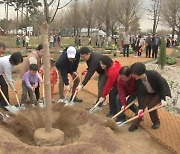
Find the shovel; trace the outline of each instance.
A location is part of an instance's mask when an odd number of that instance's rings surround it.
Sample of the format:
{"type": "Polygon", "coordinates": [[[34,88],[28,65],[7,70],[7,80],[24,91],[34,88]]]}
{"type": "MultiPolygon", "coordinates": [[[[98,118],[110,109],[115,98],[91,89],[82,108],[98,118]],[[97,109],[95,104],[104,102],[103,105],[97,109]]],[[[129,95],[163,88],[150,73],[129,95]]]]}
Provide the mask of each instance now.
{"type": "Polygon", "coordinates": [[[93,113],[95,109],[101,102],[102,101],[98,101],[89,111],[89,113],[93,113]]]}
{"type": "Polygon", "coordinates": [[[19,99],[17,93],[14,92],[16,99],[19,107],[20,109],[20,104],[19,99]]]}
{"type": "Polygon", "coordinates": [[[136,102],[134,101],[132,102],[126,106],[125,110],[121,110],[116,114],[111,118],[114,119],[118,116],[125,111],[132,105],[136,102]]]}
{"type": "MultiPolygon", "coordinates": [[[[145,112],[144,111],[144,115],[158,109],[163,107],[166,105],[159,105],[157,106],[156,106],[150,109],[145,112]]],[[[139,118],[139,117],[137,114],[136,116],[124,122],[119,124],[120,127],[124,126],[125,124],[139,118]]]]}
{"type": "MultiPolygon", "coordinates": [[[[44,83],[43,82],[42,89],[42,93],[43,97],[42,102],[39,102],[39,107],[45,107],[46,106],[45,97],[44,83]]],[[[35,93],[33,94],[35,95],[35,93]]],[[[35,97],[35,98],[36,98],[37,97],[35,97]]]]}
{"type": "Polygon", "coordinates": [[[3,106],[10,112],[15,113],[18,111],[20,110],[16,107],[11,105],[10,104],[7,99],[2,90],[1,91],[1,86],[0,88],[0,92],[7,104],[7,106],[3,106]]]}

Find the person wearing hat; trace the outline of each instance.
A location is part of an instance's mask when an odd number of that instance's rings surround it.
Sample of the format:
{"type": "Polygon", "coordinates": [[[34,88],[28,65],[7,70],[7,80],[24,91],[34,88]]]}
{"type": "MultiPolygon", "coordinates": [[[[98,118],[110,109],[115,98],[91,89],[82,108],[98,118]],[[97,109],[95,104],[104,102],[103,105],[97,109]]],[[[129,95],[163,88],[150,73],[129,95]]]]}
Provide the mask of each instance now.
{"type": "MultiPolygon", "coordinates": [[[[71,99],[75,92],[76,88],[78,85],[80,81],[80,78],[78,77],[77,70],[80,59],[80,55],[78,51],[72,46],[70,46],[63,51],[58,60],[56,63],[56,66],[58,70],[59,74],[59,92],[60,98],[58,102],[64,102],[64,84],[66,90],[69,91],[71,90],[71,88],[69,84],[68,75],[69,74],[71,75],[73,79],[76,78],[74,81],[74,83],[72,89],[72,94],[71,99]]],[[[76,102],[81,102],[83,101],[76,96],[74,100],[76,102]]]]}
{"type": "MultiPolygon", "coordinates": [[[[14,53],[10,56],[9,54],[9,56],[5,56],[0,58],[0,87],[2,91],[6,97],[9,102],[8,86],[7,83],[8,83],[10,87],[11,87],[14,92],[17,92],[14,86],[14,84],[12,78],[12,71],[14,66],[18,65],[23,62],[23,57],[21,53],[20,52],[16,52],[14,53]]],[[[4,110],[5,108],[3,107],[8,105],[7,104],[0,92],[0,108],[1,106],[4,110]]]]}
{"type": "Polygon", "coordinates": [[[3,55],[6,48],[5,44],[2,42],[0,42],[0,57],[3,55]]]}

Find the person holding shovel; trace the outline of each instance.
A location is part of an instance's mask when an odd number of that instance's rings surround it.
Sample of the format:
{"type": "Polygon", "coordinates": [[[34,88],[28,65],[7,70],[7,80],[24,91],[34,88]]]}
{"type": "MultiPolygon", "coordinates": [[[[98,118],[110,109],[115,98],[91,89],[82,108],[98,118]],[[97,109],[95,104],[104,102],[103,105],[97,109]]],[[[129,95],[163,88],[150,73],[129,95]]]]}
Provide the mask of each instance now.
{"type": "MultiPolygon", "coordinates": [[[[137,95],[135,84],[135,78],[131,75],[131,71],[129,66],[124,66],[120,69],[119,74],[119,76],[117,82],[117,84],[118,94],[116,98],[116,104],[118,112],[123,110],[124,111],[126,110],[126,106],[136,99],[137,95]],[[127,99],[126,101],[126,97],[128,97],[127,99]]],[[[124,122],[126,119],[126,117],[124,113],[122,113],[117,117],[116,122],[124,122]]],[[[133,104],[129,107],[131,111],[133,111],[136,115],[138,111],[138,107],[134,104],[133,104]]]]}
{"type": "MultiPolygon", "coordinates": [[[[78,51],[72,46],[70,46],[63,51],[58,60],[56,63],[56,66],[58,70],[59,74],[59,92],[60,98],[58,102],[61,103],[65,102],[66,101],[64,95],[64,84],[67,91],[70,91],[71,89],[68,78],[68,75],[69,73],[74,80],[75,78],[74,83],[72,89],[72,94],[70,100],[70,102],[80,81],[80,78],[78,77],[77,70],[80,59],[80,55],[78,51]]],[[[75,102],[82,102],[82,99],[80,99],[76,96],[74,99],[75,102]]]]}
{"type": "MultiPolygon", "coordinates": [[[[107,77],[105,73],[104,69],[101,68],[100,64],[100,60],[103,56],[104,55],[95,52],[89,51],[91,50],[87,47],[82,47],[79,52],[80,52],[80,55],[82,60],[86,61],[88,68],[87,67],[87,72],[85,76],[83,81],[82,82],[77,88],[78,92],[87,84],[95,72],[97,72],[99,74],[98,81],[98,98],[96,102],[97,103],[99,99],[102,95],[103,90],[107,79],[107,77]]],[[[97,109],[97,110],[101,110],[101,107],[100,107],[98,108],[97,109]]]]}
{"type": "Polygon", "coordinates": [[[106,76],[107,74],[107,79],[101,97],[99,98],[99,102],[101,102],[100,106],[102,106],[102,102],[105,101],[106,96],[109,94],[109,110],[110,110],[108,115],[106,116],[111,117],[117,113],[116,101],[116,97],[118,93],[117,90],[117,80],[119,73],[120,67],[121,69],[121,64],[117,61],[112,62],[114,61],[108,56],[103,56],[100,60],[100,64],[102,69],[105,70],[106,76]]]}
{"type": "Polygon", "coordinates": [[[3,55],[6,48],[5,44],[2,42],[0,42],[0,57],[3,55]]]}
{"type": "Polygon", "coordinates": [[[29,70],[30,71],[27,71],[24,75],[22,79],[22,90],[21,105],[22,108],[25,108],[26,106],[27,93],[29,94],[30,98],[30,105],[31,107],[35,107],[35,102],[36,98],[33,97],[35,97],[34,93],[35,89],[38,85],[38,74],[37,76],[38,66],[35,64],[31,64],[29,70]]]}
{"type": "MultiPolygon", "coordinates": [[[[23,62],[23,57],[21,53],[20,52],[16,52],[14,53],[10,56],[8,56],[0,57],[0,87],[2,91],[9,102],[8,86],[7,83],[8,83],[14,92],[17,93],[16,88],[15,90],[14,84],[12,78],[12,71],[14,66],[18,65],[23,62]]],[[[4,107],[8,105],[7,104],[2,95],[0,93],[0,107],[1,107],[6,110],[4,107]]]]}
{"type": "MultiPolygon", "coordinates": [[[[140,62],[136,62],[130,67],[132,74],[137,82],[135,82],[137,90],[137,95],[139,107],[138,114],[139,118],[135,120],[134,120],[133,124],[129,127],[129,131],[132,132],[138,129],[141,120],[144,114],[144,111],[147,106],[149,110],[150,109],[152,108],[161,102],[161,103],[165,104],[166,99],[166,95],[167,96],[171,97],[171,92],[168,84],[165,78],[162,77],[159,73],[154,70],[146,70],[146,68],[144,64],[140,62]]],[[[152,128],[154,129],[158,129],[160,126],[160,119],[159,119],[157,110],[150,112],[150,117],[153,124],[152,123],[152,128]]]]}
{"type": "Polygon", "coordinates": [[[37,48],[37,49],[29,53],[29,54],[24,60],[22,66],[21,73],[21,77],[23,77],[26,72],[29,71],[30,66],[31,64],[35,64],[39,67],[38,68],[37,74],[39,79],[38,85],[35,89],[35,93],[36,97],[38,103],[42,103],[42,100],[40,100],[40,89],[39,91],[40,83],[44,84],[43,83],[43,81],[39,73],[39,69],[41,68],[42,64],[42,60],[44,53],[43,46],[41,43],[37,48]]]}

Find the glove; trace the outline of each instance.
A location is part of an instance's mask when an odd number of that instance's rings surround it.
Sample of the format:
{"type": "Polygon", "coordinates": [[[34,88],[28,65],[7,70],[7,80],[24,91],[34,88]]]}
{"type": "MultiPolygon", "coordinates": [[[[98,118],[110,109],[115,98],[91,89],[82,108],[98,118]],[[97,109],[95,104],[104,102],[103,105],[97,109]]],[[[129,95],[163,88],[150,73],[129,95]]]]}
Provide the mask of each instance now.
{"type": "Polygon", "coordinates": [[[71,75],[73,79],[77,77],[78,76],[77,72],[73,72],[71,75]]]}
{"type": "Polygon", "coordinates": [[[163,100],[161,100],[161,104],[162,106],[166,106],[167,104],[167,102],[163,100]]]}
{"type": "Polygon", "coordinates": [[[125,111],[126,110],[126,106],[124,104],[121,108],[121,110],[125,111]]]}
{"type": "Polygon", "coordinates": [[[67,90],[65,91],[70,91],[71,90],[70,85],[66,85],[65,89],[67,90]]]}
{"type": "Polygon", "coordinates": [[[100,103],[101,102],[105,101],[105,98],[101,97],[99,99],[100,103]]]}
{"type": "Polygon", "coordinates": [[[141,108],[138,112],[138,116],[139,118],[143,118],[144,112],[141,108]]]}
{"type": "Polygon", "coordinates": [[[83,87],[82,85],[78,85],[78,86],[76,89],[78,93],[83,87]]]}

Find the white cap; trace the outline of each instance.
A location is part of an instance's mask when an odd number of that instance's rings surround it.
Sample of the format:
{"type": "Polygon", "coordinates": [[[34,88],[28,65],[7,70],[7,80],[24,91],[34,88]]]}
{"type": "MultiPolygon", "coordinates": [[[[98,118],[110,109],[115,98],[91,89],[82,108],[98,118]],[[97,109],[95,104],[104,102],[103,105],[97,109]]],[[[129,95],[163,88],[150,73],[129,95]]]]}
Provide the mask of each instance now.
{"type": "Polygon", "coordinates": [[[67,57],[70,58],[75,58],[76,54],[76,49],[72,46],[70,46],[67,50],[67,57]]]}

